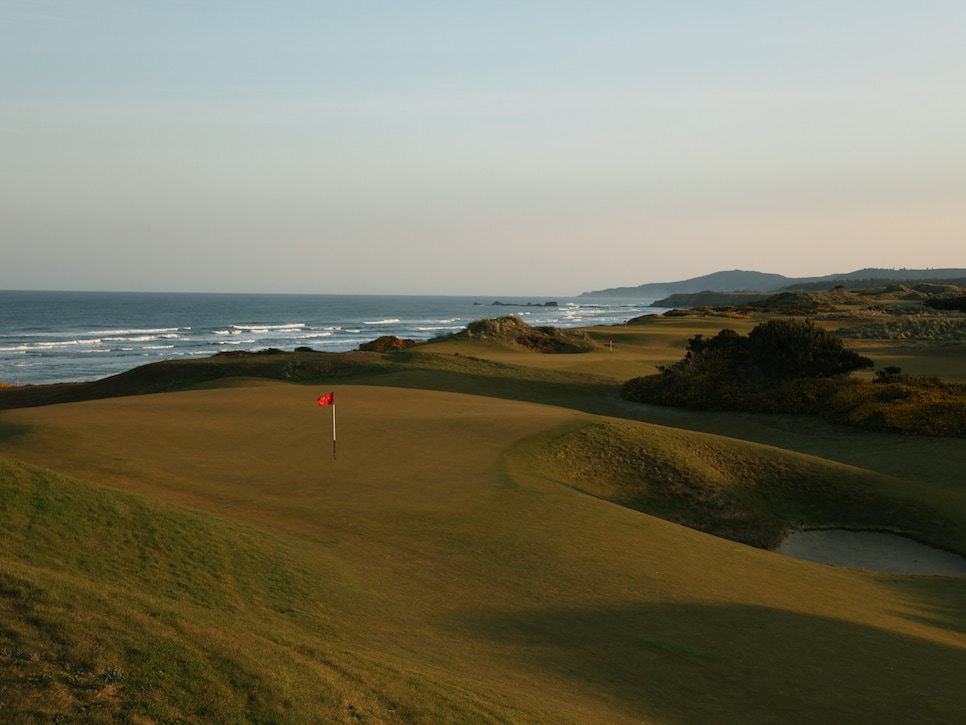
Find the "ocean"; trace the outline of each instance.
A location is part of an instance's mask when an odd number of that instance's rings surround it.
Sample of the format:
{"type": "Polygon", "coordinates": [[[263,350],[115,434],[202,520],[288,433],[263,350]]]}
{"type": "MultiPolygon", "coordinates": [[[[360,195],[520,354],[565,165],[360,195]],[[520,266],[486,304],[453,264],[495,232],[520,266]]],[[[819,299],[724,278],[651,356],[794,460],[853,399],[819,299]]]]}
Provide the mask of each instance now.
{"type": "Polygon", "coordinates": [[[618,324],[633,317],[663,311],[648,306],[653,300],[591,300],[587,298],[493,298],[436,296],[169,293],[0,291],[0,382],[16,385],[93,381],[159,360],[210,356],[224,350],[294,349],[302,346],[321,351],[338,352],[357,349],[359,345],[385,335],[423,340],[459,331],[475,319],[515,314],[531,325],[548,325],[565,328],[618,324]],[[544,306],[553,300],[557,306],[544,306]]]}

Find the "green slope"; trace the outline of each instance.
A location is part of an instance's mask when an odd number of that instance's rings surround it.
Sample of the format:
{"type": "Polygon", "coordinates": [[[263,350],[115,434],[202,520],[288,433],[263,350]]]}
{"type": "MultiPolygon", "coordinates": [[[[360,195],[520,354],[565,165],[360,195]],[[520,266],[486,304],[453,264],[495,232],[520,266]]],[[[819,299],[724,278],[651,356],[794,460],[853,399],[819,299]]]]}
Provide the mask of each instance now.
{"type": "MultiPolygon", "coordinates": [[[[602,378],[583,385],[563,367],[586,362],[542,361],[530,369],[453,356],[411,359],[409,366],[317,377],[315,385],[233,379],[176,392],[51,405],[0,413],[0,722],[433,723],[804,723],[959,722],[966,703],[960,680],[966,664],[966,580],[859,572],[796,561],[647,515],[657,483],[660,503],[732,497],[769,521],[851,523],[891,515],[889,523],[955,549],[964,523],[961,487],[945,443],[863,436],[843,441],[824,427],[632,408],[608,396],[613,385],[602,378]],[[315,396],[333,389],[339,402],[339,458],[332,461],[328,412],[314,407],[315,396]],[[621,412],[675,421],[676,429],[600,415],[621,412]],[[689,422],[735,436],[767,438],[772,446],[680,428],[689,422]]],[[[613,365],[604,352],[588,367],[613,365]]]]}

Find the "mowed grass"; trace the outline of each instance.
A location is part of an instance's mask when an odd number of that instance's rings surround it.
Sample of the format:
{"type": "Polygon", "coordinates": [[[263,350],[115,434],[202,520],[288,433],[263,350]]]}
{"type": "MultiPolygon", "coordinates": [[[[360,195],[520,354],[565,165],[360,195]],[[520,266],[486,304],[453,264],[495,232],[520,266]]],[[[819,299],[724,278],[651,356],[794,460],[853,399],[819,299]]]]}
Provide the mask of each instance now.
{"type": "MultiPolygon", "coordinates": [[[[511,355],[538,372],[526,376],[423,365],[350,385],[231,381],[180,392],[0,412],[0,510],[6,531],[0,542],[0,721],[23,722],[794,723],[960,722],[966,705],[960,677],[966,669],[966,581],[886,575],[813,565],[694,531],[612,502],[604,489],[641,461],[662,464],[679,485],[717,477],[727,483],[792,480],[809,491],[860,492],[872,504],[909,497],[962,523],[955,476],[933,460],[883,472],[878,437],[858,436],[853,447],[823,427],[764,425],[740,416],[679,416],[612,400],[604,380],[584,390],[549,373],[582,369],[606,379],[615,365],[645,365],[660,355],[627,345],[588,357],[511,355]],[[314,406],[317,395],[335,389],[339,447],[333,460],[330,409],[314,406]],[[620,413],[676,421],[675,430],[613,417],[620,413]],[[745,441],[700,431],[726,427],[745,441]]],[[[787,517],[824,516],[793,497],[778,496],[787,517]]]]}

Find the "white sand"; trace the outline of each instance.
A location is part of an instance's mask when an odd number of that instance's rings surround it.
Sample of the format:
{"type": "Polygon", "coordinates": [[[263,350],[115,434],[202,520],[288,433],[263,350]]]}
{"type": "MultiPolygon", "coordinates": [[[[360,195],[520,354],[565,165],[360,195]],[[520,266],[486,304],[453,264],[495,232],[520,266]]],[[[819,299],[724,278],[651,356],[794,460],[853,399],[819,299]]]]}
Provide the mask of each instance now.
{"type": "Polygon", "coordinates": [[[789,534],[776,551],[787,556],[830,565],[890,573],[926,575],[966,576],[966,558],[961,556],[925,545],[905,537],[889,533],[850,531],[838,529],[797,531],[789,534]]]}

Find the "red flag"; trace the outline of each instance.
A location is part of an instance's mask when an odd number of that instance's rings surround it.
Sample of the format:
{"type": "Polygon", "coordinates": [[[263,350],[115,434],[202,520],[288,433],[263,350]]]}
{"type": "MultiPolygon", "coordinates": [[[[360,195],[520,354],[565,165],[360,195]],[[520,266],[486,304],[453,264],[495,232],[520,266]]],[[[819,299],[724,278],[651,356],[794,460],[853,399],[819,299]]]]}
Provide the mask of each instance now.
{"type": "Polygon", "coordinates": [[[334,391],[318,398],[318,406],[322,406],[335,405],[334,391]]]}

